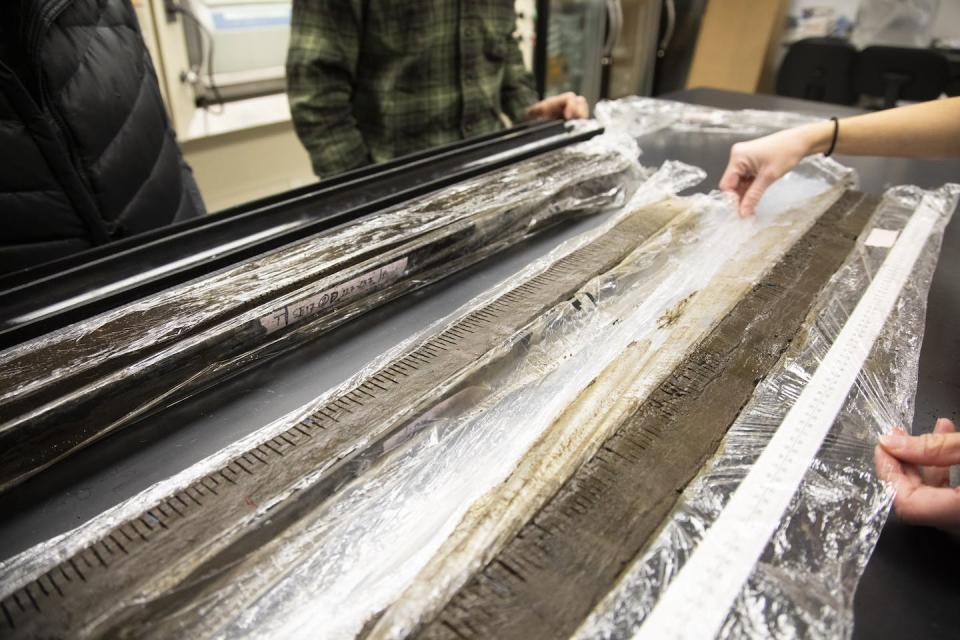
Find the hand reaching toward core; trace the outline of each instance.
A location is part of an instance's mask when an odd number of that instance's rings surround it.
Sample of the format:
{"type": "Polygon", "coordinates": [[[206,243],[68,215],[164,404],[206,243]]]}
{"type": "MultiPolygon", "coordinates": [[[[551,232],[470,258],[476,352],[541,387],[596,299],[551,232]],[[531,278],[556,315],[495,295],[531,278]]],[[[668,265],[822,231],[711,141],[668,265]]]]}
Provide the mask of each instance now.
{"type": "Polygon", "coordinates": [[[960,96],[841,119],[836,126],[830,119],[805,125],[732,146],[728,165],[719,184],[721,190],[735,194],[738,198],[740,216],[745,217],[753,215],[760,198],[769,186],[793,168],[806,156],[816,153],[827,153],[833,145],[836,153],[851,155],[874,155],[916,158],[939,158],[960,156],[960,96]]]}
{"type": "Polygon", "coordinates": [[[534,104],[529,108],[526,115],[528,120],[548,119],[563,119],[567,120],[576,119],[581,119],[589,117],[589,107],[585,98],[572,92],[566,92],[556,96],[549,97],[534,104]]]}
{"type": "Polygon", "coordinates": [[[727,167],[719,184],[721,191],[736,194],[738,202],[738,211],[741,217],[749,217],[755,213],[757,205],[765,191],[777,180],[795,167],[809,152],[810,145],[806,129],[801,127],[782,131],[757,139],[733,145],[727,167]]]}

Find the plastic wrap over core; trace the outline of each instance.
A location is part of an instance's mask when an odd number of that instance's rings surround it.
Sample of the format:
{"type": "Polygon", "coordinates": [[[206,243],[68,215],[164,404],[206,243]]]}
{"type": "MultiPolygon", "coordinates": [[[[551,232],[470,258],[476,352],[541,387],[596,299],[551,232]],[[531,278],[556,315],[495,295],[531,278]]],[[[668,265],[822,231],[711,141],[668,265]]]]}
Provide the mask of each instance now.
{"type": "Polygon", "coordinates": [[[948,185],[934,192],[903,186],[888,190],[856,248],[825,289],[787,353],[765,378],[728,433],[715,458],[685,490],[681,502],[647,550],[626,569],[620,581],[577,632],[576,638],[643,638],[644,623],[759,458],[830,349],[908,222],[923,207],[938,217],[910,275],[826,437],[766,547],[723,620],[717,637],[836,638],[853,634],[853,593],[889,512],[893,490],[877,478],[872,458],[878,437],[898,425],[912,425],[919,353],[925,324],[926,300],[945,228],[956,207],[960,186],[948,185]]]}
{"type": "MultiPolygon", "coordinates": [[[[499,487],[584,388],[627,349],[663,376],[671,369],[663,357],[675,335],[691,340],[709,330],[722,310],[735,302],[737,292],[747,290],[838,195],[850,173],[831,163],[809,163],[770,190],[756,219],[739,220],[726,198],[718,194],[670,200],[670,211],[653,210],[666,224],[611,271],[596,275],[570,300],[550,308],[501,348],[508,357],[491,362],[464,386],[412,420],[392,436],[382,456],[323,504],[306,508],[297,524],[229,566],[229,580],[205,573],[198,583],[177,586],[192,594],[190,602],[137,625],[114,628],[124,617],[158,596],[150,591],[118,592],[115,599],[96,604],[105,608],[87,630],[91,635],[115,631],[150,637],[352,637],[369,627],[410,588],[477,502],[499,487]],[[729,299],[721,304],[709,295],[696,296],[721,281],[729,299]],[[687,308],[699,308],[702,314],[676,326],[669,320],[687,308]]],[[[703,171],[670,162],[639,188],[623,211],[601,227],[568,242],[451,315],[372,362],[350,380],[306,406],[88,522],[76,530],[35,547],[0,565],[0,580],[7,594],[68,558],[118,525],[310,415],[330,398],[354,388],[386,364],[415,349],[448,326],[540,274],[563,257],[597,240],[625,219],[702,180],[703,171]]],[[[472,569],[471,561],[432,583],[429,594],[408,593],[411,608],[393,611],[379,637],[403,636],[420,612],[431,610],[472,569]]],[[[325,461],[306,477],[216,535],[226,537],[271,518],[273,508],[321,480],[329,467],[325,461]]],[[[373,436],[362,436],[334,457],[344,460],[367,446],[373,436]]],[[[641,381],[644,389],[656,384],[657,375],[641,381]]],[[[169,558],[173,574],[182,558],[169,558]]]]}
{"type": "Polygon", "coordinates": [[[278,355],[389,300],[436,281],[566,219],[598,212],[622,204],[648,172],[639,167],[637,145],[625,135],[605,134],[579,144],[553,151],[460,183],[382,212],[335,228],[178,287],[172,288],[0,352],[0,492],[75,450],[154,411],[173,404],[246,367],[278,355]]]}
{"type": "Polygon", "coordinates": [[[596,108],[596,118],[606,127],[632,136],[636,138],[663,129],[712,133],[728,133],[740,136],[756,136],[820,120],[815,117],[797,113],[759,110],[727,110],[662,99],[633,96],[611,101],[601,101],[596,108]]]}

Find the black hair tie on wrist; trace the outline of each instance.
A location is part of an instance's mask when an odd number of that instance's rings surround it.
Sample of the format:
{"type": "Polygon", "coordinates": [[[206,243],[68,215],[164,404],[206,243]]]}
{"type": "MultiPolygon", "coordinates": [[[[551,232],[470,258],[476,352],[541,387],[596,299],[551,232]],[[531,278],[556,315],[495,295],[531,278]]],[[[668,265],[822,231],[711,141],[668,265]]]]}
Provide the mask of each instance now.
{"type": "Polygon", "coordinates": [[[832,138],[831,143],[828,150],[824,155],[824,157],[830,157],[834,151],[837,143],[839,130],[839,123],[837,117],[831,117],[830,120],[832,120],[834,124],[834,129],[832,138]]]}

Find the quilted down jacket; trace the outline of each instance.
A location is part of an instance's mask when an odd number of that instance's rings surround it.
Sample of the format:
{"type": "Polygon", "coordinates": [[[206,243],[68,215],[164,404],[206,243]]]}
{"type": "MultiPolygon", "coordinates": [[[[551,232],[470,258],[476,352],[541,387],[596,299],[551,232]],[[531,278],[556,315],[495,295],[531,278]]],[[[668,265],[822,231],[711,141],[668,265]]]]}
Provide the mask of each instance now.
{"type": "Polygon", "coordinates": [[[165,111],[154,70],[129,0],[2,0],[0,11],[0,275],[143,231],[202,214],[203,206],[188,166],[184,163],[165,111]]]}

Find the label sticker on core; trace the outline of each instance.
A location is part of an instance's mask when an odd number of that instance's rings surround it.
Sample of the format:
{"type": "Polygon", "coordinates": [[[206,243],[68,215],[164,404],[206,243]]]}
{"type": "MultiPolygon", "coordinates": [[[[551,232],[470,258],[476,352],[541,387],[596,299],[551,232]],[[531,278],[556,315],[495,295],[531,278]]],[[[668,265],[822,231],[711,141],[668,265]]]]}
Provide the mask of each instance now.
{"type": "Polygon", "coordinates": [[[377,289],[396,280],[405,271],[408,259],[404,257],[393,262],[344,282],[334,287],[290,304],[260,318],[260,324],[266,329],[268,334],[326,310],[337,307],[342,303],[377,289]]]}

